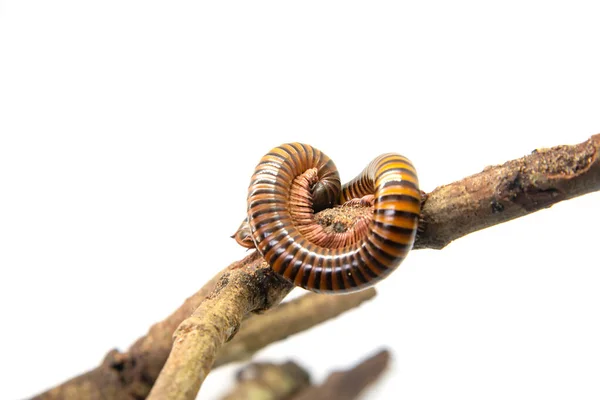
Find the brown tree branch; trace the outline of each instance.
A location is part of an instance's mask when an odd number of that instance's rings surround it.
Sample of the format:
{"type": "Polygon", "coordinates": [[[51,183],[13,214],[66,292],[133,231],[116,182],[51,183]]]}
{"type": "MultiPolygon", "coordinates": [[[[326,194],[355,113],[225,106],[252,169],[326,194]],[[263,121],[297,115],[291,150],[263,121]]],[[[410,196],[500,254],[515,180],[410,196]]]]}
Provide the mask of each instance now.
{"type": "MultiPolygon", "coordinates": [[[[572,146],[560,146],[550,149],[538,150],[527,156],[498,166],[486,168],[480,173],[451,184],[439,187],[429,194],[423,205],[420,232],[414,247],[439,249],[456,239],[474,231],[507,221],[550,206],[558,202],[600,189],[600,135],[595,135],[586,142],[572,146]]],[[[137,341],[127,353],[110,352],[100,367],[39,396],[44,399],[66,398],[71,393],[77,393],[79,398],[101,398],[134,399],[145,397],[162,367],[170,346],[170,338],[175,326],[190,313],[192,303],[207,312],[212,311],[202,306],[201,301],[208,291],[203,289],[190,300],[163,322],[153,326],[148,335],[137,341]]],[[[269,269],[256,266],[245,272],[247,277],[237,276],[233,281],[240,285],[248,285],[250,289],[237,288],[225,277],[210,298],[227,299],[236,290],[247,298],[236,304],[234,316],[220,320],[227,330],[213,329],[212,345],[219,346],[234,333],[241,319],[247,312],[276,303],[266,301],[269,292],[277,300],[283,293],[282,287],[264,287],[256,282],[266,282],[262,278],[255,282],[255,278],[269,276],[269,269]]],[[[344,207],[326,210],[317,215],[317,220],[324,225],[331,224],[344,219],[344,207]]],[[[286,285],[272,276],[268,281],[277,285],[286,285]]],[[[228,270],[244,265],[243,261],[231,265],[228,270]]],[[[189,328],[203,328],[196,320],[189,328]]],[[[179,377],[173,369],[169,375],[170,379],[179,377]]],[[[180,339],[185,331],[182,327],[178,335],[180,339]]],[[[199,381],[203,381],[205,372],[200,368],[202,372],[199,381]]]]}
{"type": "Polygon", "coordinates": [[[198,306],[213,290],[220,278],[230,270],[237,268],[241,261],[233,263],[218,273],[199,290],[187,299],[181,306],[165,319],[151,326],[147,334],[139,339],[125,352],[114,350],[109,351],[100,365],[92,370],[67,381],[33,398],[47,400],[69,399],[73,398],[94,400],[117,399],[131,400],[145,398],[150,391],[169,354],[172,344],[172,335],[179,324],[195,310],[198,306]]]}
{"type": "Polygon", "coordinates": [[[299,395],[293,397],[293,400],[349,400],[356,399],[364,390],[369,385],[377,380],[385,370],[389,363],[390,355],[387,350],[383,350],[363,361],[354,367],[348,370],[335,372],[331,374],[321,386],[314,386],[300,392],[299,395]]]}
{"type": "Polygon", "coordinates": [[[559,202],[589,193],[600,189],[600,133],[580,144],[559,146],[548,149],[539,149],[524,157],[507,162],[499,166],[487,167],[481,172],[453,183],[436,188],[427,197],[422,209],[422,221],[421,232],[414,246],[415,249],[427,248],[441,249],[452,241],[475,231],[517,218],[551,206],[559,202]]]}
{"type": "Polygon", "coordinates": [[[237,374],[237,385],[221,400],[345,400],[351,400],[359,397],[366,387],[375,382],[386,369],[389,363],[390,355],[389,351],[382,350],[347,370],[332,372],[321,385],[310,386],[310,377],[308,372],[294,362],[289,362],[282,364],[260,363],[251,363],[241,369],[237,374]]]}
{"type": "MultiPolygon", "coordinates": [[[[212,293],[175,331],[173,348],[148,398],[153,399],[195,399],[202,383],[212,368],[220,348],[236,334],[245,316],[252,312],[261,311],[274,306],[294,287],[273,272],[256,252],[247,257],[247,261],[242,263],[243,268],[232,270],[223,276],[212,293]]],[[[375,290],[372,288],[352,295],[335,297],[324,295],[310,294],[281,306],[264,316],[256,316],[246,322],[247,329],[221,353],[221,364],[246,357],[270,343],[334,317],[344,311],[357,306],[375,295],[375,290]]]]}
{"type": "Polygon", "coordinates": [[[223,344],[236,334],[244,317],[249,313],[265,310],[277,304],[293,289],[294,286],[275,273],[261,257],[258,252],[253,252],[245,258],[238,268],[233,269],[221,277],[212,294],[202,302],[194,312],[180,324],[173,334],[173,346],[166,362],[148,397],[150,399],[195,399],[202,383],[210,371],[218,352],[223,344]]]}

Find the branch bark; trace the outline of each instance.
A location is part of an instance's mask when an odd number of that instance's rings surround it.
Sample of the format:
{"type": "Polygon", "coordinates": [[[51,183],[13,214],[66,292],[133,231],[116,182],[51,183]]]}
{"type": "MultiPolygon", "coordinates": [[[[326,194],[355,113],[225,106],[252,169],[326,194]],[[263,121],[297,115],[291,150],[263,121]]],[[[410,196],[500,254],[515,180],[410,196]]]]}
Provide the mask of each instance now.
{"type": "Polygon", "coordinates": [[[421,231],[414,246],[415,249],[441,249],[454,240],[475,231],[514,219],[551,206],[559,202],[589,193],[600,189],[600,133],[580,144],[559,146],[548,149],[539,149],[524,157],[510,161],[498,166],[487,167],[481,172],[448,185],[441,186],[432,191],[423,205],[421,231]]]}
{"type": "Polygon", "coordinates": [[[183,321],[173,334],[173,346],[164,367],[150,393],[148,399],[195,399],[202,383],[210,371],[218,352],[223,344],[236,334],[244,317],[249,313],[265,310],[277,304],[293,289],[294,286],[275,273],[261,257],[258,252],[252,252],[237,268],[222,276],[212,294],[202,302],[192,315],[183,321]]]}
{"type": "Polygon", "coordinates": [[[248,359],[256,352],[270,344],[286,338],[294,334],[307,330],[316,325],[333,318],[353,308],[357,307],[365,301],[372,299],[376,294],[374,287],[366,290],[342,296],[334,296],[310,293],[296,299],[280,305],[264,314],[254,316],[245,321],[238,334],[229,342],[225,344],[218,355],[214,365],[215,368],[228,363],[248,359]]]}
{"type": "Polygon", "coordinates": [[[257,363],[248,364],[237,373],[237,385],[221,400],[340,400],[351,400],[359,397],[366,387],[375,382],[383,373],[389,364],[390,354],[388,350],[382,350],[349,369],[332,372],[321,385],[310,386],[310,377],[307,371],[292,361],[283,364],[257,363]]]}
{"type": "MultiPolygon", "coordinates": [[[[263,311],[277,304],[292,290],[293,286],[271,270],[266,262],[256,252],[248,256],[242,267],[231,271],[223,276],[212,293],[177,329],[174,334],[174,344],[166,363],[149,395],[148,399],[195,399],[202,383],[214,365],[218,352],[225,343],[233,338],[240,327],[242,320],[251,312],[263,311]]],[[[270,343],[334,317],[344,311],[357,306],[375,295],[375,289],[371,289],[345,296],[332,296],[312,294],[306,295],[299,299],[280,306],[268,314],[254,317],[247,322],[245,331],[221,353],[221,364],[245,358],[270,343]]]]}
{"type": "MultiPolygon", "coordinates": [[[[481,172],[454,183],[439,187],[426,196],[422,209],[420,230],[414,248],[442,248],[452,241],[469,233],[531,213],[562,201],[600,189],[600,135],[595,135],[584,143],[538,150],[529,155],[502,165],[486,168],[481,172]]],[[[190,324],[179,329],[173,350],[183,348],[182,333],[209,328],[203,322],[194,319],[213,311],[204,303],[216,306],[215,299],[233,301],[233,316],[219,318],[220,327],[210,327],[213,337],[209,342],[213,359],[219,347],[234,334],[241,320],[247,313],[276,304],[290,288],[276,277],[269,275],[269,270],[257,256],[254,266],[248,268],[248,259],[233,264],[224,271],[221,282],[207,301],[201,302],[214,285],[215,278],[164,321],[153,326],[147,336],[141,338],[126,353],[110,352],[98,368],[36,397],[40,399],[57,399],[76,394],[78,398],[97,399],[105,398],[124,399],[137,399],[145,397],[162,367],[171,348],[171,336],[175,329],[194,308],[200,306],[190,324]],[[241,301],[230,297],[234,292],[246,297],[241,301]]],[[[324,210],[317,215],[317,221],[325,225],[349,219],[342,208],[324,210]]],[[[180,378],[180,374],[174,370],[165,373],[171,380],[180,378]]],[[[199,383],[203,380],[206,373],[205,367],[200,367],[199,383]]],[[[166,384],[156,382],[156,391],[166,384]]],[[[219,312],[226,311],[221,303],[219,312]]]]}
{"type": "Polygon", "coordinates": [[[116,349],[109,351],[97,368],[71,379],[45,392],[33,397],[33,399],[54,400],[75,398],[93,400],[120,399],[129,400],[146,398],[161,370],[170,352],[173,333],[179,324],[195,310],[204,299],[212,292],[220,278],[230,270],[237,268],[241,261],[236,261],[218,273],[199,290],[187,299],[181,306],[165,319],[151,326],[147,334],[134,342],[127,352],[120,352],[116,349]]]}
{"type": "Polygon", "coordinates": [[[349,370],[333,372],[322,385],[311,387],[303,391],[298,395],[293,397],[293,400],[349,400],[356,399],[365,389],[369,385],[377,380],[385,370],[389,364],[390,354],[388,350],[383,350],[363,361],[349,370]]]}

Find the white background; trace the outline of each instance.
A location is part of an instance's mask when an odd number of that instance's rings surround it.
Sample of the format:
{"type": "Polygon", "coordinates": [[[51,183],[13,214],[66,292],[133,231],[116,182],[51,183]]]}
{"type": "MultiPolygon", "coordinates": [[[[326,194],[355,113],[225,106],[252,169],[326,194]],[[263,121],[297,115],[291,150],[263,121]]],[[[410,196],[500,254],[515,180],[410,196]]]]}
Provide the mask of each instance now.
{"type": "MultiPolygon", "coordinates": [[[[425,191],[542,147],[580,142],[600,131],[600,27],[594,2],[470,2],[178,1],[5,1],[0,1],[0,353],[1,399],[25,398],[96,366],[110,348],[125,349],[227,264],[246,254],[229,238],[244,216],[246,190],[253,167],[270,148],[290,140],[313,144],[334,159],[345,181],[356,175],[375,155],[394,150],[413,159],[425,191]]],[[[598,193],[462,238],[441,251],[414,251],[398,271],[378,286],[379,297],[354,312],[263,350],[256,359],[275,361],[293,359],[311,369],[317,382],[334,368],[346,368],[383,346],[393,351],[394,362],[386,377],[366,395],[365,399],[599,399],[600,362],[598,231],[598,193]]],[[[236,365],[216,371],[207,380],[200,397],[214,400],[231,382],[236,365]]]]}

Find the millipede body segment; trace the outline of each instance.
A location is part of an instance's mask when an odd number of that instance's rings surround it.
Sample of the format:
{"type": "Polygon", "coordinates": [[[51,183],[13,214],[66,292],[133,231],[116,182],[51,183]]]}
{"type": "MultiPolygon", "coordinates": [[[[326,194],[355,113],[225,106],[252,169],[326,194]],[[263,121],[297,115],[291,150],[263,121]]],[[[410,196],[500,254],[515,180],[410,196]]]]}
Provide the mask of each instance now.
{"type": "MultiPolygon", "coordinates": [[[[289,143],[274,148],[261,159],[253,174],[248,192],[248,210],[246,234],[250,236],[259,252],[275,271],[296,285],[315,292],[343,293],[365,289],[386,277],[398,267],[412,247],[418,224],[421,198],[416,171],[408,159],[398,154],[390,153],[375,158],[360,175],[342,187],[337,170],[332,160],[319,150],[303,143],[289,143]],[[312,167],[316,169],[318,178],[312,189],[312,204],[316,211],[363,196],[374,195],[373,206],[373,216],[367,233],[355,242],[340,248],[329,248],[316,245],[305,238],[298,229],[290,212],[290,192],[294,179],[312,167]]],[[[235,236],[239,243],[248,247],[249,239],[239,239],[245,228],[241,228],[235,236]]]]}

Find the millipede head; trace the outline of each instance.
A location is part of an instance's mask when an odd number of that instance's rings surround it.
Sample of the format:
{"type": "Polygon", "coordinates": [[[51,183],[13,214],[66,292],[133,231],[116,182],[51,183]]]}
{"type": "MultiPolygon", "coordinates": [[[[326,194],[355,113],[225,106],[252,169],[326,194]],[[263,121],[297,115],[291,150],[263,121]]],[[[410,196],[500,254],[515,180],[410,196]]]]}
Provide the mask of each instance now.
{"type": "Polygon", "coordinates": [[[230,238],[234,238],[237,243],[243,247],[250,249],[255,248],[255,244],[252,238],[252,234],[250,226],[247,217],[240,225],[236,232],[230,238]]]}

